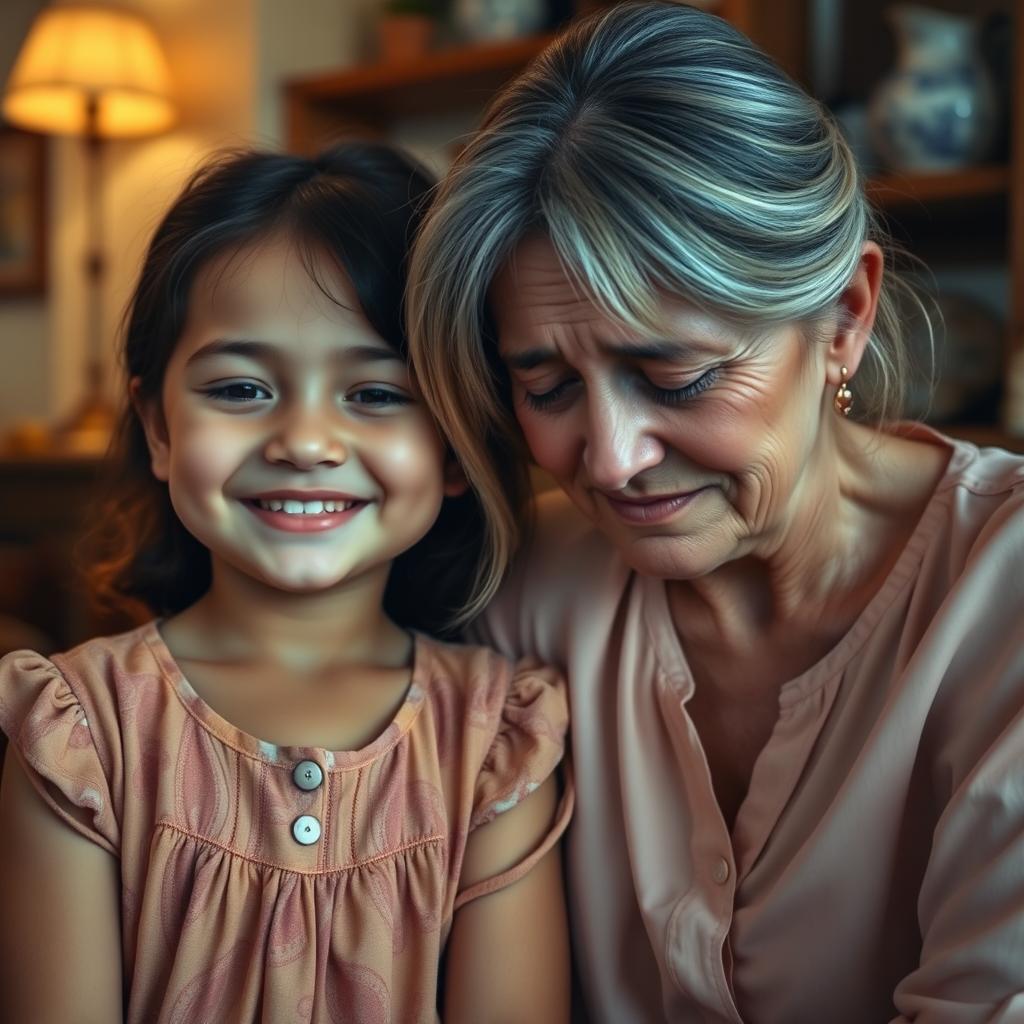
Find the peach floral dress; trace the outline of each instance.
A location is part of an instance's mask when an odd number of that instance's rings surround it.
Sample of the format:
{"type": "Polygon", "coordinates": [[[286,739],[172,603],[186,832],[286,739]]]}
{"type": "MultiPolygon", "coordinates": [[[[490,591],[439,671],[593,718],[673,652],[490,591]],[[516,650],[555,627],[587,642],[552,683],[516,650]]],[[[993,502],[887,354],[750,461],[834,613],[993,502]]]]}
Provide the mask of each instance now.
{"type": "Polygon", "coordinates": [[[439,962],[457,907],[518,880],[559,839],[571,816],[573,789],[565,789],[555,823],[544,841],[525,861],[498,877],[460,891],[459,878],[467,836],[475,828],[515,805],[555,770],[563,754],[568,709],[562,680],[554,671],[527,663],[516,665],[486,648],[445,645],[417,635],[412,679],[405,701],[384,733],[361,750],[337,753],[318,748],[278,747],[245,734],[218,716],[191,688],[152,623],[120,636],[94,640],[50,661],[31,651],[16,652],[0,661],[0,724],[46,802],[70,825],[121,861],[123,958],[129,1022],[189,1024],[242,1022],[370,1024],[435,1020],[439,962]]]}

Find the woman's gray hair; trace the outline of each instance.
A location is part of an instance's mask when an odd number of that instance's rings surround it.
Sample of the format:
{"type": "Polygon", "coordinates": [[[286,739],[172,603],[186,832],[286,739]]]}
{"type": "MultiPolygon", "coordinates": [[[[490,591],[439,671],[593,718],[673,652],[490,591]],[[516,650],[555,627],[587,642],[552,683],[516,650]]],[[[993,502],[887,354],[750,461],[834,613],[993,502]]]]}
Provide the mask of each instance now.
{"type": "MultiPolygon", "coordinates": [[[[480,129],[454,164],[422,228],[412,260],[408,306],[412,355],[425,392],[457,450],[470,433],[505,447],[515,444],[485,303],[490,283],[519,241],[530,231],[548,235],[570,277],[602,310],[630,327],[656,329],[658,301],[667,291],[752,330],[795,320],[813,327],[835,316],[838,301],[857,268],[865,239],[884,240],[849,148],[831,117],[742,34],[718,17],[666,0],[617,5],[574,25],[494,100],[480,129]]],[[[907,367],[888,274],[857,395],[864,417],[880,423],[898,413],[907,367]]]]}

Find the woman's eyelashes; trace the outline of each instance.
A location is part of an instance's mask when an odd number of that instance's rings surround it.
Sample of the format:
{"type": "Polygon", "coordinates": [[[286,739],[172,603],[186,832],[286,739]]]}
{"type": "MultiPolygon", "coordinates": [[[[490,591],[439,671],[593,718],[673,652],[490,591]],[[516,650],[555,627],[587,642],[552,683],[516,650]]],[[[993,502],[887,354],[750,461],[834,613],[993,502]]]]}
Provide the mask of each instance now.
{"type": "Polygon", "coordinates": [[[653,399],[660,404],[671,406],[681,404],[692,399],[712,386],[717,379],[720,371],[720,367],[712,367],[695,380],[677,389],[667,389],[649,384],[653,399]]]}
{"type": "MultiPolygon", "coordinates": [[[[720,372],[720,367],[713,367],[694,380],[678,388],[664,388],[654,384],[646,375],[640,374],[640,386],[652,400],[661,405],[672,406],[680,405],[692,399],[713,385],[720,372]]],[[[557,411],[557,407],[570,401],[572,392],[580,383],[578,378],[568,378],[546,391],[537,393],[524,389],[523,400],[531,408],[538,411],[557,411]]]]}

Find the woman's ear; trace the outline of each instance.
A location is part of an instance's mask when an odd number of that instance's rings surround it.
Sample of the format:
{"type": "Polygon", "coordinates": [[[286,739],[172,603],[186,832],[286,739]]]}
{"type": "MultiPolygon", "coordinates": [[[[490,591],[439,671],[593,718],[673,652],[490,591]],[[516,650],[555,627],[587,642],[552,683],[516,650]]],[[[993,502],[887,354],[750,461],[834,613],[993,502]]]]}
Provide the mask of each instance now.
{"type": "Polygon", "coordinates": [[[469,484],[461,465],[450,449],[446,452],[443,473],[443,493],[445,497],[458,497],[466,493],[469,488],[469,484]]]}
{"type": "Polygon", "coordinates": [[[836,388],[843,380],[842,367],[846,368],[846,379],[852,379],[856,373],[868,343],[875,319],[881,288],[884,266],[884,258],[881,248],[874,242],[868,241],[863,244],[857,268],[838,302],[839,321],[829,345],[826,362],[827,383],[836,388]]]}
{"type": "Polygon", "coordinates": [[[141,382],[137,376],[130,381],[129,390],[130,400],[143,428],[150,455],[152,472],[159,481],[167,482],[169,474],[169,437],[166,421],[159,398],[144,398],[141,393],[141,382]]]}

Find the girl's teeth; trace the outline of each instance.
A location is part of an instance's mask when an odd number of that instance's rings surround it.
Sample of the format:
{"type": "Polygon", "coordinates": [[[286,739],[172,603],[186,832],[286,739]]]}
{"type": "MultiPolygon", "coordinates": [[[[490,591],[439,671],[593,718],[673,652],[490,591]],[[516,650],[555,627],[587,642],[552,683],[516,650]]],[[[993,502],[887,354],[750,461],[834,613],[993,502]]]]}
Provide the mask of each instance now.
{"type": "Polygon", "coordinates": [[[298,515],[304,514],[313,515],[344,511],[352,507],[356,503],[343,501],[328,501],[314,500],[305,502],[293,499],[280,500],[276,499],[257,499],[257,505],[266,510],[298,515]]]}

